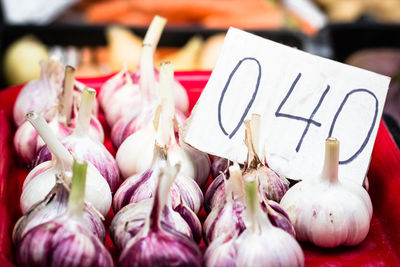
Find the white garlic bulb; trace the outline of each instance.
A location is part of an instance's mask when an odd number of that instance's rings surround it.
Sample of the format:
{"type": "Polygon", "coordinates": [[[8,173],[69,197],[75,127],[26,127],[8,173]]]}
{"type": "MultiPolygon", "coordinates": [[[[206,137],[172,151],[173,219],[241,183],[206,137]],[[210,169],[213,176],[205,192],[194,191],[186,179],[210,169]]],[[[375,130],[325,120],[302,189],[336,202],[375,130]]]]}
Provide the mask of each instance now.
{"type": "Polygon", "coordinates": [[[300,182],[290,188],[281,200],[281,204],[288,213],[295,228],[297,239],[303,241],[309,241],[318,246],[325,247],[335,247],[341,245],[353,246],[358,244],[364,240],[368,233],[372,214],[372,204],[369,195],[361,185],[356,184],[349,179],[343,178],[339,179],[338,175],[339,159],[339,141],[334,138],[327,138],[326,143],[325,160],[322,174],[314,179],[308,179],[300,182]]]}

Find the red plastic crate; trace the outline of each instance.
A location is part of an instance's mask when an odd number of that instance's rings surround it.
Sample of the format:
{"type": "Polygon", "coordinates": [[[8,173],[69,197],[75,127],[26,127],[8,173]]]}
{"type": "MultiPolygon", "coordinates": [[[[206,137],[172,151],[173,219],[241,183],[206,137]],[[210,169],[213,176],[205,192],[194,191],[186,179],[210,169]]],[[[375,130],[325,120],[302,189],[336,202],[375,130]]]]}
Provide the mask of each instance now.
{"type": "MultiPolygon", "coordinates": [[[[306,266],[400,266],[400,154],[385,124],[381,122],[374,148],[368,174],[370,185],[370,193],[374,210],[370,231],[365,241],[357,247],[341,247],[333,249],[322,249],[307,243],[301,244],[305,254],[306,266]]],[[[0,153],[1,157],[0,164],[0,266],[15,266],[15,259],[13,253],[13,246],[11,242],[11,235],[14,224],[21,215],[19,208],[19,200],[22,183],[29,171],[15,154],[12,143],[15,128],[12,118],[12,107],[21,86],[16,86],[0,92],[0,153]]],[[[209,78],[210,72],[178,72],[176,77],[188,91],[191,109],[197,100],[209,78]]],[[[93,79],[81,79],[81,81],[91,87],[98,89],[110,76],[93,79]]],[[[104,115],[99,118],[105,127],[106,135],[106,146],[114,154],[109,137],[109,129],[105,124],[104,115]]],[[[118,255],[108,235],[106,245],[116,259],[118,255]]],[[[112,215],[111,211],[105,224],[108,225],[112,215]]]]}

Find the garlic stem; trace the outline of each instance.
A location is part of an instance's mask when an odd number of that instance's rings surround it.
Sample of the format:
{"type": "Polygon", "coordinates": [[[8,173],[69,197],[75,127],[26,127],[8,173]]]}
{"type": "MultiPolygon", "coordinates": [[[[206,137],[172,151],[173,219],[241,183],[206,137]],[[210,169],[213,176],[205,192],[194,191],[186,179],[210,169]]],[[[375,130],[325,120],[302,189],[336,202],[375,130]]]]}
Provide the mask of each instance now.
{"type": "Polygon", "coordinates": [[[144,38],[143,43],[151,44],[153,53],[155,52],[157,46],[162,33],[167,21],[165,18],[159,16],[155,16],[152,21],[148,29],[144,38]]]}
{"type": "Polygon", "coordinates": [[[168,118],[174,118],[175,113],[174,92],[174,75],[173,64],[170,62],[162,62],[160,66],[160,87],[161,101],[165,101],[165,103],[164,107],[165,111],[163,114],[168,118]]]}
{"type": "Polygon", "coordinates": [[[157,231],[160,227],[160,223],[163,210],[168,201],[170,194],[171,187],[175,180],[180,168],[180,164],[176,164],[175,166],[171,167],[169,166],[160,170],[158,178],[157,186],[155,195],[153,199],[153,205],[152,210],[150,214],[150,218],[149,223],[150,223],[150,227],[153,231],[157,231]]]}
{"type": "Polygon", "coordinates": [[[250,123],[251,133],[253,148],[255,154],[258,155],[259,146],[260,128],[260,123],[261,117],[259,114],[255,114],[253,113],[251,117],[250,123]]]}
{"type": "Polygon", "coordinates": [[[248,220],[250,223],[251,230],[253,233],[260,229],[261,225],[266,223],[271,224],[266,216],[263,217],[261,213],[262,212],[260,206],[258,195],[258,187],[256,179],[251,181],[246,181],[245,183],[246,197],[246,216],[248,220]]]}
{"type": "Polygon", "coordinates": [[[147,43],[143,43],[141,52],[140,61],[140,79],[139,84],[141,93],[142,103],[142,108],[146,107],[151,101],[155,95],[155,79],[153,57],[153,53],[151,44],[147,43]]]}
{"type": "Polygon", "coordinates": [[[64,168],[72,165],[73,159],[71,155],[67,150],[61,143],[51,129],[43,117],[34,111],[33,111],[26,114],[26,118],[32,125],[36,130],[47,146],[50,151],[54,156],[56,158],[57,164],[61,164],[64,168]]]}
{"type": "Polygon", "coordinates": [[[326,139],[325,144],[325,158],[324,165],[322,173],[321,178],[328,181],[332,183],[334,183],[338,182],[338,178],[339,158],[339,145],[340,147],[339,141],[335,138],[330,137],[326,139]]]}
{"type": "MultiPolygon", "coordinates": [[[[247,159],[247,163],[249,168],[257,168],[259,165],[260,161],[256,152],[253,141],[253,132],[252,125],[250,120],[245,120],[244,123],[246,128],[245,133],[245,143],[248,149],[247,159]]],[[[254,127],[256,125],[254,125],[253,126],[254,130],[258,131],[257,127],[254,127]]],[[[258,137],[258,133],[257,132],[256,137],[258,137]]],[[[256,124],[258,123],[253,123],[256,124]]]]}
{"type": "Polygon", "coordinates": [[[76,129],[75,127],[74,133],[80,136],[83,136],[87,134],[89,130],[90,126],[91,115],[93,106],[93,103],[96,95],[96,91],[93,89],[85,87],[82,93],[77,120],[76,129]]]}
{"type": "Polygon", "coordinates": [[[73,216],[81,217],[83,212],[84,206],[84,200],[86,180],[87,168],[88,165],[86,161],[80,160],[75,160],[73,164],[73,172],[71,184],[71,188],[69,197],[68,202],[68,213],[73,216]]]}
{"type": "Polygon", "coordinates": [[[65,71],[65,75],[64,80],[62,97],[61,104],[61,114],[63,118],[64,120],[65,118],[65,124],[69,124],[71,117],[71,113],[73,96],[74,80],[74,75],[75,69],[71,66],[66,66],[65,71]]]}

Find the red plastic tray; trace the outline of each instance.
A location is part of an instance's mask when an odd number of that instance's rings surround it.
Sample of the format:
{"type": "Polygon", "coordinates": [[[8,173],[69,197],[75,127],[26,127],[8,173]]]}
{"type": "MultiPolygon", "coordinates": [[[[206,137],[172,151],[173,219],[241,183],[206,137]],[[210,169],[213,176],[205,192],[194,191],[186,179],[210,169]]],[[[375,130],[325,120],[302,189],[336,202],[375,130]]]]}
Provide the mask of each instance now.
{"type": "MultiPolygon", "coordinates": [[[[363,243],[355,247],[341,247],[333,249],[321,249],[307,243],[301,244],[305,254],[306,266],[400,266],[400,154],[393,140],[384,123],[381,122],[374,148],[368,174],[370,185],[370,195],[373,203],[374,213],[369,234],[363,243]]],[[[12,107],[21,86],[16,86],[0,92],[0,228],[0,266],[15,266],[15,259],[13,253],[13,246],[11,242],[11,235],[14,224],[21,215],[19,207],[19,199],[22,184],[29,170],[27,170],[15,154],[12,143],[15,127],[12,120],[12,107]]],[[[176,77],[188,91],[190,100],[190,109],[195,104],[209,78],[210,72],[178,72],[176,77]]],[[[89,86],[98,89],[109,76],[93,79],[80,79],[89,86]]],[[[106,145],[114,154],[109,137],[109,129],[105,124],[104,115],[100,119],[105,127],[106,135],[106,145]]],[[[116,258],[117,252],[108,236],[105,244],[116,258]]],[[[109,223],[112,213],[111,211],[105,225],[109,223]]]]}

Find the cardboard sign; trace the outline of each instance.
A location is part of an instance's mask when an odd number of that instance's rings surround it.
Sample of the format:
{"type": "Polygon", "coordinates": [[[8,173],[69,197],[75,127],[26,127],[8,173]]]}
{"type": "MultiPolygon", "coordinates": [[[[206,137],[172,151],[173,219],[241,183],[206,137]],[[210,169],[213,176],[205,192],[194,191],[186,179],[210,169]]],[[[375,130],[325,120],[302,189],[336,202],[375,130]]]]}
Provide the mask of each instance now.
{"type": "Polygon", "coordinates": [[[265,157],[270,167],[279,173],[293,179],[306,179],[316,176],[321,172],[324,158],[325,140],[328,136],[336,137],[340,142],[340,163],[339,176],[347,179],[351,179],[361,184],[367,171],[385,100],[390,78],[303,52],[262,38],[231,27],[228,32],[217,63],[204,90],[189,119],[184,136],[185,141],[199,150],[238,162],[243,163],[247,154],[247,149],[244,143],[244,120],[249,118],[253,112],[261,115],[260,147],[256,148],[261,157],[265,157]]]}

